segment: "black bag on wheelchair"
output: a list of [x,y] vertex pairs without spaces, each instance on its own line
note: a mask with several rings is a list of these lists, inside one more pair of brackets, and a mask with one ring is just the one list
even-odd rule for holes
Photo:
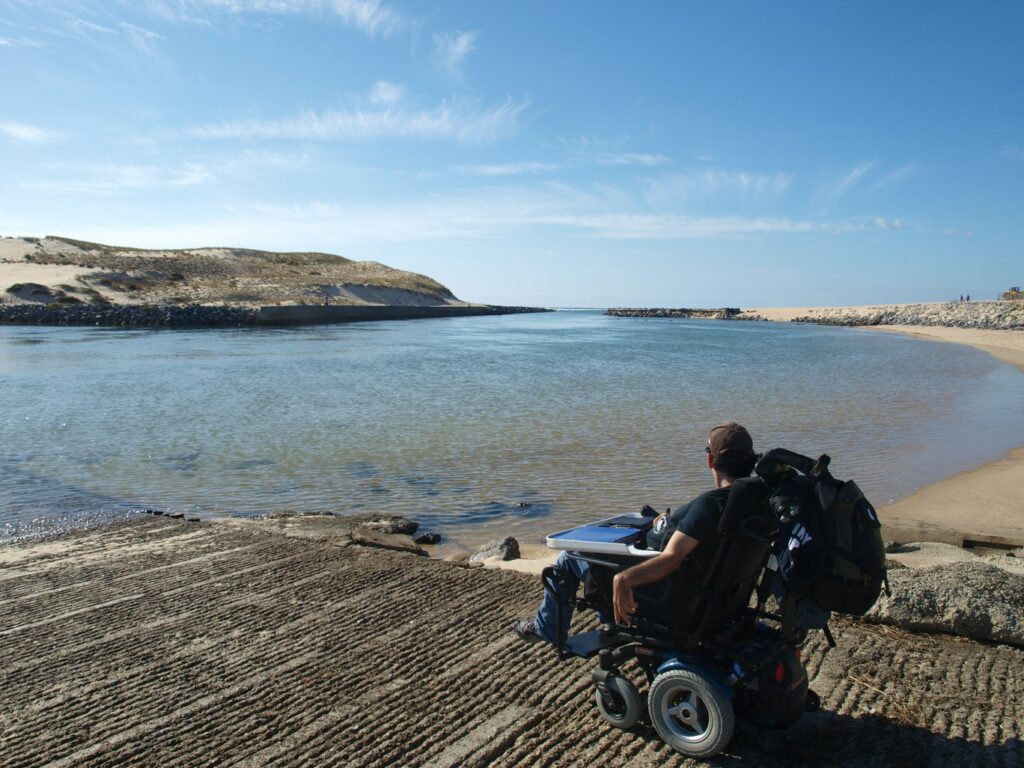
[[754,470],[771,487],[769,503],[783,525],[775,550],[779,576],[785,591],[809,598],[822,610],[862,616],[874,605],[886,580],[885,556],[880,522],[874,509],[855,482],[837,480],[828,472],[829,456],[823,455],[816,461],[780,448],[763,455]]

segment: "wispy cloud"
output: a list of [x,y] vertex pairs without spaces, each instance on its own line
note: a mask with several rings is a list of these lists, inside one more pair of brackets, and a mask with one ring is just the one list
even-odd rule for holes
[[577,155],[557,162],[543,161],[518,161],[495,164],[462,165],[454,167],[456,172],[465,175],[496,176],[507,176],[546,173],[563,170],[594,166],[634,166],[651,167],[671,163],[670,158],[660,155],[625,153],[627,154],[604,154],[593,156],[583,156]]
[[476,31],[434,33],[433,36],[435,60],[440,68],[454,75],[459,73],[461,64],[464,58],[475,49],[475,42],[478,36]]
[[595,163],[599,165],[620,166],[638,166],[651,167],[665,165],[671,163],[671,158],[664,155],[656,154],[624,153],[598,153],[595,157]]
[[645,196],[649,204],[663,206],[685,200],[726,195],[735,198],[767,199],[780,197],[792,185],[793,175],[785,173],[768,174],[730,170],[709,170],[690,173],[669,173],[649,179],[645,182]]
[[1024,161],[1024,148],[1013,145],[1007,145],[1002,148],[1002,154],[1011,159],[1017,161]]
[[194,163],[185,163],[174,167],[163,166],[122,164],[62,164],[48,166],[51,172],[56,171],[57,178],[20,183],[21,188],[56,194],[113,194],[159,187],[194,187],[215,181],[214,173],[206,166]]
[[870,184],[868,188],[868,192],[874,192],[909,179],[917,175],[920,171],[919,167],[914,164],[906,164],[882,176],[882,177]]
[[16,47],[35,48],[42,47],[43,43],[33,39],[23,37],[19,38],[0,37],[0,48],[5,47]]
[[275,246],[299,231],[318,232],[318,237],[356,247],[366,243],[477,240],[505,238],[530,232],[604,240],[716,240],[753,237],[797,237],[810,234],[840,236],[898,228],[897,220],[861,218],[826,220],[771,216],[716,215],[697,216],[674,212],[650,212],[627,189],[598,185],[582,187],[553,182],[482,188],[471,194],[443,195],[404,201],[353,203],[312,202],[292,205],[234,204],[207,219],[149,230],[132,228],[121,234],[135,242],[188,243],[194,241]]
[[579,136],[570,138],[560,137],[557,140],[571,158],[579,165],[636,166],[653,167],[672,163],[671,158],[662,154],[627,152],[623,150],[628,141],[627,137],[611,140],[598,137]]
[[370,89],[368,96],[370,103],[376,105],[390,106],[396,104],[404,99],[406,95],[406,89],[402,85],[387,81],[377,81]]
[[211,139],[271,139],[334,140],[394,137],[479,143],[495,141],[515,134],[519,129],[519,117],[529,103],[509,98],[495,106],[484,108],[462,99],[445,100],[434,108],[417,110],[396,107],[309,112],[279,119],[230,121],[189,128],[187,134],[196,138]]
[[558,170],[562,168],[562,164],[534,161],[520,161],[500,164],[464,165],[455,167],[456,172],[467,175],[494,176],[508,176],[528,174],[536,174]]
[[217,12],[233,14],[294,15],[305,14],[334,16],[345,24],[361,31],[370,37],[388,37],[411,22],[408,18],[380,0],[149,0],[145,7],[151,12],[166,20],[188,23],[210,23],[209,14]]
[[555,215],[538,217],[534,223],[561,226],[586,231],[604,239],[709,239],[750,235],[779,234],[794,234],[825,230],[822,225],[807,221],[795,220],[790,218],[725,216],[696,217],[672,214],[601,214],[578,216]]
[[900,230],[905,227],[905,223],[902,219],[894,218],[876,217],[872,220],[877,228],[888,231]]
[[405,24],[408,20],[396,11],[377,0],[328,0],[327,4],[331,10],[345,22],[361,30],[370,36],[389,35]]
[[856,165],[852,170],[840,177],[829,182],[821,187],[816,195],[817,199],[827,204],[835,204],[859,184],[862,180],[876,165],[875,160]]
[[0,121],[0,133],[10,139],[25,143],[40,144],[56,142],[64,138],[64,134],[59,132],[19,122],[8,121],[4,122]]
[[316,153],[307,149],[294,152],[283,152],[248,150],[220,155],[200,162],[157,164],[56,162],[41,165],[36,171],[38,177],[18,183],[19,188],[58,194],[100,194],[113,195],[137,190],[187,188],[209,185],[225,181],[240,181],[246,183],[282,172],[292,172],[309,166]]
[[92,33],[96,33],[104,35],[117,35],[117,29],[94,22],[84,18],[73,17],[68,19],[68,26],[79,32],[87,35]]

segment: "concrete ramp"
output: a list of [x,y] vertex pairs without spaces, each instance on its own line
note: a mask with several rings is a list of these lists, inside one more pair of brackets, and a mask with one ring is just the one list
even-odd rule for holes
[[[523,645],[507,629],[513,618],[530,614],[542,592],[536,579],[515,573],[476,570],[402,554],[288,538],[257,528],[145,518],[98,532],[77,533],[59,541],[0,550],[0,766],[313,766],[672,766],[685,764],[645,727],[623,733],[604,725],[595,712],[588,663],[557,662],[549,647]],[[985,645],[940,635],[914,635],[886,627],[842,623],[837,629],[838,651],[814,640],[804,656],[825,708],[784,732],[741,727],[721,764],[772,766],[814,765],[1019,766],[1024,760],[1021,739],[1024,708],[1024,653],[1009,646]]]

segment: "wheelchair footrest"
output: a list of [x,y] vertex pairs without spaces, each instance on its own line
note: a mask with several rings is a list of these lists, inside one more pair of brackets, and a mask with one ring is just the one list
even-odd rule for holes
[[593,657],[601,650],[607,646],[606,640],[603,634],[600,630],[592,630],[575,635],[568,639],[564,646],[564,651],[570,655],[588,659]]
[[573,656],[588,659],[596,655],[602,650],[616,647],[622,644],[622,640],[611,637],[604,630],[598,629],[577,634],[567,639],[562,647],[563,655],[568,656]]

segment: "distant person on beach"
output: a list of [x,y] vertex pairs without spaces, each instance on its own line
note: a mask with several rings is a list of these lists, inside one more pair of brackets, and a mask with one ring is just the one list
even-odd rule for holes
[[[756,460],[751,437],[744,427],[734,422],[725,422],[711,429],[705,449],[707,466],[716,486],[675,510],[657,517],[647,535],[647,548],[660,550],[660,554],[617,574],[613,581],[614,622],[628,626],[637,608],[632,589],[667,578],[687,559],[692,559],[702,573],[707,570],[720,538],[718,522],[724,510],[732,483],[737,479],[749,476]],[[557,599],[546,590],[541,605],[533,618],[516,620],[511,628],[522,640],[533,643],[542,640],[554,643],[558,634],[556,626]],[[562,594],[562,635],[568,631],[573,609],[573,599],[580,583],[586,579],[590,568],[588,563],[569,557],[563,550],[554,564],[564,577],[567,594]],[[603,624],[610,618],[598,615]]]
[[962,294],[960,294],[960,300],[959,298],[960,303],[963,303],[964,301],[964,295]]

